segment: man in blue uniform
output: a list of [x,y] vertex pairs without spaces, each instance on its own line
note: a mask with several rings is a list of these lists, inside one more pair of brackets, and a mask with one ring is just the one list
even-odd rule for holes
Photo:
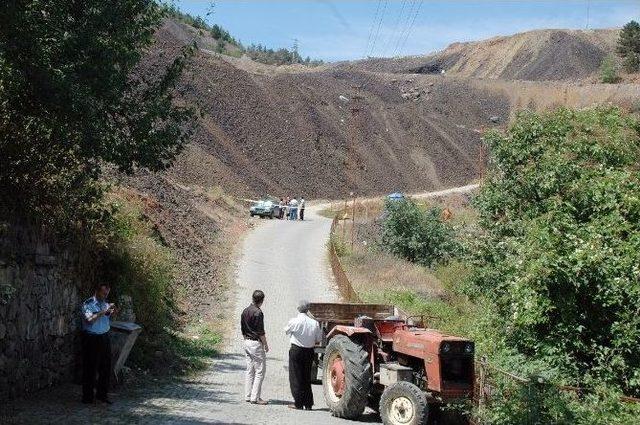
[[[111,371],[111,351],[108,333],[110,329],[110,318],[116,311],[115,305],[106,302],[110,291],[110,286],[106,283],[100,283],[96,288],[94,296],[84,301],[81,308],[82,322],[83,326],[82,339],[83,374],[82,380],[83,390],[82,403],[93,403],[94,397],[103,403],[112,404],[107,395]],[[96,391],[94,396],[94,388]]]

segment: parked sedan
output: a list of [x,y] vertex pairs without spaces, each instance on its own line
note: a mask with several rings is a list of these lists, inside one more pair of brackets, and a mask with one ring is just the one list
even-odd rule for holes
[[268,217],[271,219],[280,215],[280,207],[278,203],[272,200],[268,199],[264,199],[256,202],[250,207],[250,213],[251,217],[260,216],[261,218]]

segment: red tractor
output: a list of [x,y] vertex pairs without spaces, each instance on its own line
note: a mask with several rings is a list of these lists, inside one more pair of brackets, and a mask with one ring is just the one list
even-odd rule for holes
[[424,328],[422,317],[410,317],[396,307],[387,305],[365,304],[311,303],[310,314],[321,323],[324,333],[324,341],[316,348],[317,358],[316,365],[321,365],[324,396],[328,406],[334,416],[350,419],[357,419],[367,406],[379,412],[386,425],[419,425],[426,424],[431,411],[439,404],[469,400],[472,396],[474,385],[474,343],[466,339],[447,335],[436,330]]

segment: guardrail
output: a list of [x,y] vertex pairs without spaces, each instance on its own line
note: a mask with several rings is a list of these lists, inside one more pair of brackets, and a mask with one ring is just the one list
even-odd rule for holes
[[345,302],[361,302],[361,300],[353,288],[345,272],[334,245],[336,235],[335,230],[338,224],[339,218],[339,214],[336,214],[332,222],[328,247],[331,266],[333,274],[341,296]]

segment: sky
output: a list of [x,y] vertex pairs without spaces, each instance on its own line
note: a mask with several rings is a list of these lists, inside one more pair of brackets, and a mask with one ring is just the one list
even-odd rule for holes
[[331,61],[362,59],[369,56],[379,57],[424,54],[443,49],[452,42],[479,40],[498,35],[507,35],[528,30],[546,28],[568,28],[572,29],[620,27],[632,19],[640,21],[640,0],[582,0],[498,1],[494,0],[476,1],[382,0],[219,0],[215,1],[197,0],[172,0],[180,9],[190,14],[203,17],[208,23],[221,25],[245,45],[255,43],[274,48],[284,47],[291,48],[296,39],[302,56]]

